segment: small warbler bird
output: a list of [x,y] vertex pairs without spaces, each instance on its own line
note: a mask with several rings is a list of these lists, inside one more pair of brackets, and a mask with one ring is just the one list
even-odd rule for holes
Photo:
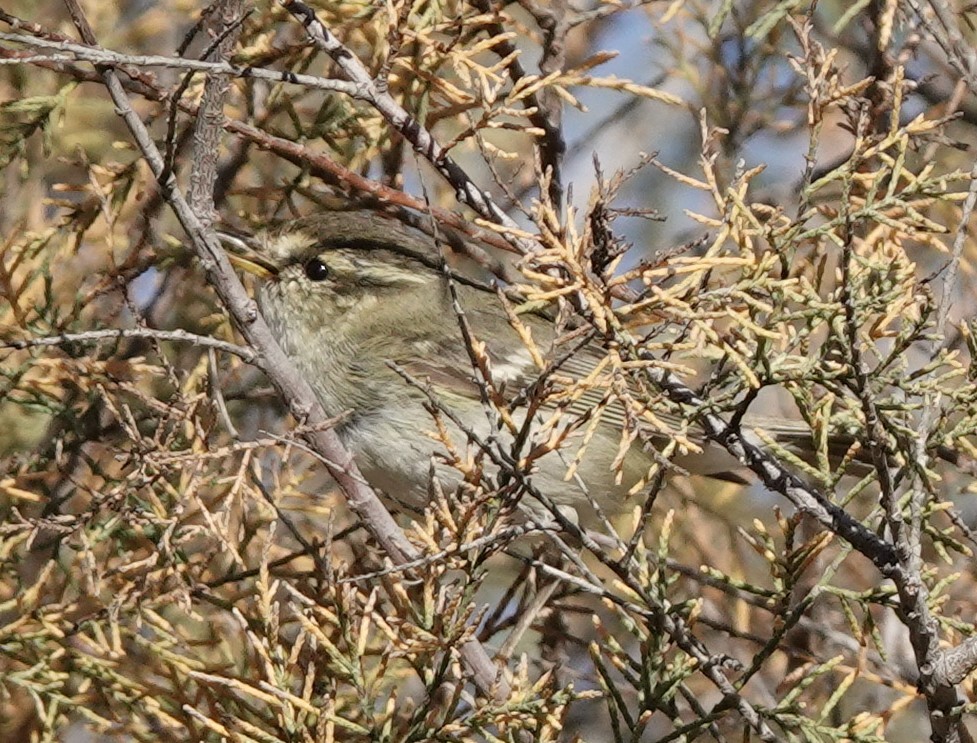
[[[483,454],[484,474],[512,484],[513,472],[560,507],[586,511],[593,500],[612,515],[634,506],[627,496],[643,483],[669,441],[659,428],[645,437],[622,434],[627,416],[607,385],[594,378],[592,387],[574,385],[592,373],[604,356],[603,350],[579,340],[561,343],[552,321],[533,311],[520,312],[505,302],[494,287],[446,269],[433,238],[371,211],[328,212],[295,221],[260,236],[255,247],[235,262],[263,279],[258,294],[259,307],[284,349],[311,384],[329,416],[342,416],[337,430],[370,483],[395,499],[417,507],[427,500],[432,466],[442,484],[454,485],[478,470],[469,454],[491,447],[493,454]],[[670,464],[692,473],[734,480],[739,464],[723,449],[700,438],[695,444],[670,452]],[[746,425],[758,425],[787,447],[811,450],[811,432],[801,422],[748,418]],[[644,414],[632,406],[630,428]],[[570,376],[564,388],[552,381]],[[564,392],[546,397],[546,387]]]

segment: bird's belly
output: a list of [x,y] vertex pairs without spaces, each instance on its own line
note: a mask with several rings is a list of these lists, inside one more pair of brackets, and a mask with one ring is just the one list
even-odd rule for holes
[[[438,439],[434,422],[426,410],[408,407],[388,409],[358,418],[341,432],[346,444],[356,456],[357,463],[366,479],[394,500],[419,509],[426,505],[432,472],[448,493],[462,481],[460,470],[448,464],[448,448]],[[560,450],[549,452],[533,461],[524,481],[531,486],[524,496],[523,504],[538,513],[546,510],[531,494],[537,491],[560,507],[571,507],[580,513],[582,522],[591,522],[589,501],[595,499],[610,516],[631,509],[636,502],[628,497],[628,490],[647,474],[648,457],[635,448],[625,459],[620,479],[611,469],[617,450],[616,442],[597,435],[584,454],[580,468],[588,476],[567,478],[568,468],[576,453],[573,440]],[[480,409],[463,421],[464,430],[448,420],[444,420],[453,450],[461,457],[475,457],[479,445],[488,445],[498,452],[510,455],[514,438],[506,431],[493,430],[485,413]],[[481,464],[488,475],[497,475],[499,468],[486,453]],[[522,453],[533,448],[531,442]],[[470,440],[473,433],[478,442]]]

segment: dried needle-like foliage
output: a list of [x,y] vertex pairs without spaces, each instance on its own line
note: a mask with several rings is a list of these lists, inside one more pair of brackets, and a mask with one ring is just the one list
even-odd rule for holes
[[[977,457],[977,303],[973,294],[977,61],[967,3],[830,3],[441,1],[127,4],[39,0],[0,7],[0,737],[12,740],[472,741],[477,740],[972,740],[972,676],[977,664],[972,475]],[[451,266],[494,274],[529,374],[510,375],[503,350],[450,316],[493,436],[461,427],[436,378],[398,370],[427,401],[437,459],[425,509],[397,491],[383,494],[398,520],[387,522],[364,507],[370,489],[324,432],[349,413],[316,410],[268,341],[228,267],[210,251],[213,220],[247,234],[349,202],[406,217],[461,253]],[[568,483],[616,496],[581,505],[582,520],[555,505],[535,469],[546,456],[562,456]],[[610,464],[595,482],[586,458],[610,440]]]

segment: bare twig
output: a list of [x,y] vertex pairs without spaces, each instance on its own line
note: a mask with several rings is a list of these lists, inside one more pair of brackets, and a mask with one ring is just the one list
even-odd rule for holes
[[61,346],[76,343],[97,343],[110,340],[117,340],[129,338],[146,338],[161,341],[183,342],[228,353],[238,357],[248,363],[254,363],[259,360],[259,355],[255,349],[178,329],[170,331],[147,328],[133,328],[131,329],[109,329],[84,331],[73,333],[65,333],[49,336],[0,341],[0,347],[20,350],[39,347]]
[[155,55],[136,55],[124,54],[99,47],[63,41],[57,41],[21,34],[0,32],[0,40],[24,45],[54,50],[49,54],[39,54],[15,57],[0,61],[0,65],[8,64],[32,64],[40,62],[84,62],[107,67],[116,67],[128,74],[130,68],[153,67],[199,72],[215,75],[224,75],[235,78],[264,80],[269,82],[298,85],[307,88],[343,93],[355,99],[368,100],[361,87],[353,83],[305,74],[279,71],[259,67],[235,65],[223,60],[203,60]]
[[[224,100],[230,85],[230,79],[227,75],[211,73],[207,75],[197,117],[194,122],[190,176],[187,197],[189,206],[207,227],[219,220],[214,201],[213,194],[217,179],[217,167],[223,130],[222,126]],[[243,0],[218,0],[211,6],[207,21],[217,38],[216,45],[207,56],[223,60],[229,55],[235,44],[240,31],[240,18],[243,7]],[[168,140],[166,149],[172,152],[173,148]]]

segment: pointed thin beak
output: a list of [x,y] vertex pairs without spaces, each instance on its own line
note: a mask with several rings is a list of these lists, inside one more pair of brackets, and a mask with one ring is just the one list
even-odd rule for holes
[[278,274],[278,268],[260,255],[256,241],[251,237],[246,237],[223,231],[218,231],[218,236],[232,264],[237,268],[265,280],[272,278]]

